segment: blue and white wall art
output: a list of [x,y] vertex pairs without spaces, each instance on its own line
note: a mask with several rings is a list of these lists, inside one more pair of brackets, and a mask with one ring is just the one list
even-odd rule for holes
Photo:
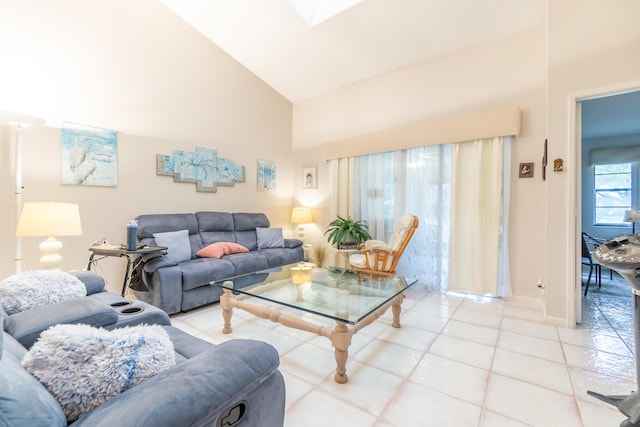
[[109,130],[64,122],[61,129],[61,183],[68,185],[104,186],[117,187],[117,131]]

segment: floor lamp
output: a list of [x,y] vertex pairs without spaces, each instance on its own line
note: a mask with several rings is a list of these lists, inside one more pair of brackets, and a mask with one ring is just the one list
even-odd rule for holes
[[[9,123],[16,127],[15,136],[15,227],[17,227],[21,212],[22,206],[22,193],[23,189],[22,174],[22,132],[23,128],[31,126],[38,126],[43,124],[44,120],[33,116],[9,111],[0,111],[0,121]],[[16,274],[22,271],[22,254],[21,237],[16,236],[15,251],[15,256]]]

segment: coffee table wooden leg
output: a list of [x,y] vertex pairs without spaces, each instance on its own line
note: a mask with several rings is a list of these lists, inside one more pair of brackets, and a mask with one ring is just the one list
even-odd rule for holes
[[348,348],[351,342],[351,338],[353,334],[353,330],[351,332],[344,322],[336,322],[336,326],[331,336],[331,342],[335,349],[334,353],[336,362],[336,371],[334,379],[337,383],[343,384],[348,381],[348,377],[346,373],[346,364],[348,357]]
[[396,328],[400,328],[401,326],[399,321],[400,317],[401,309],[401,305],[405,297],[404,294],[399,294],[401,295],[396,296],[393,301],[392,304],[392,312],[393,316],[392,327]]
[[233,314],[232,307],[229,300],[233,297],[233,293],[229,289],[224,289],[223,294],[220,299],[220,304],[222,308],[222,313],[224,322],[224,326],[222,330],[223,334],[228,334],[232,332],[231,322],[232,314]]

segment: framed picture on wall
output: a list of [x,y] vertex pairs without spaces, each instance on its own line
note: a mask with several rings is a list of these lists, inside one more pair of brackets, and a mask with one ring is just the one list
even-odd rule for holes
[[117,187],[117,132],[113,130],[102,129],[73,123],[63,122],[61,129],[61,183],[65,185],[98,186]]
[[257,191],[274,191],[276,184],[276,167],[274,162],[270,161],[262,160],[257,160]]
[[317,180],[317,167],[304,167],[303,170],[303,189],[316,189],[318,185]]
[[533,173],[534,163],[520,163],[519,170],[519,178],[531,178],[533,177]]

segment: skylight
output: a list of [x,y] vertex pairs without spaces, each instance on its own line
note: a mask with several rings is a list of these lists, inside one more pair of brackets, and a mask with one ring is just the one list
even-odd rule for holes
[[289,0],[292,5],[307,24],[312,27],[320,23],[337,15],[363,1],[364,0]]

